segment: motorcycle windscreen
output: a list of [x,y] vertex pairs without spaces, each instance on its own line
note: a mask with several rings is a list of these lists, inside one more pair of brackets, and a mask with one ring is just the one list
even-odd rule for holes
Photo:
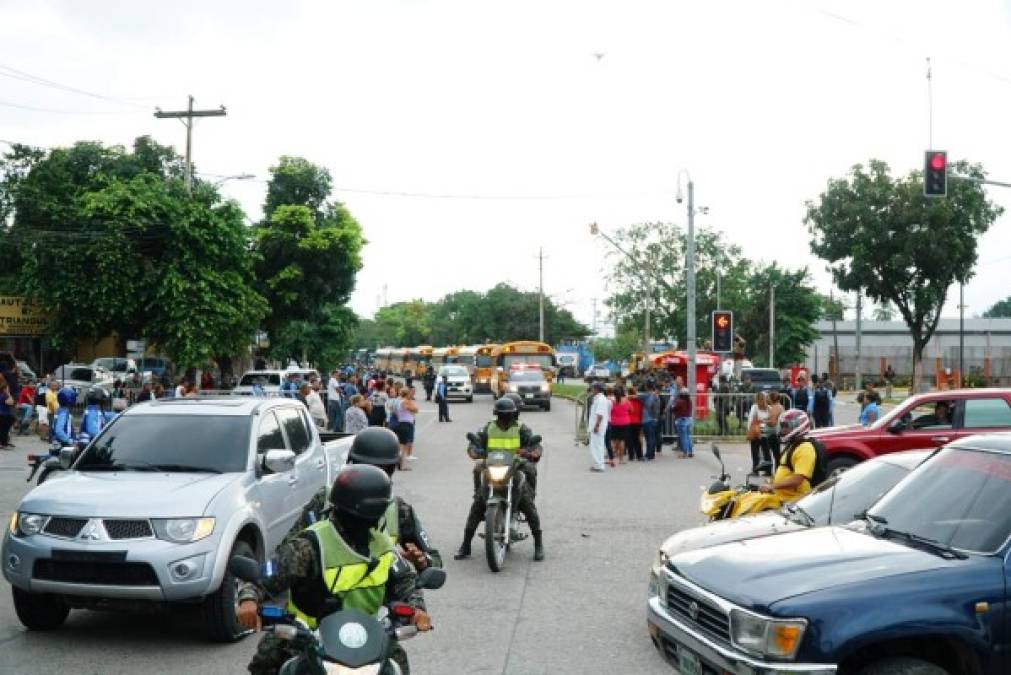
[[511,453],[503,451],[493,451],[488,453],[487,461],[487,465],[492,466],[511,465],[513,460],[513,456]]
[[350,668],[360,668],[366,665],[379,662],[386,658],[389,638],[383,627],[377,619],[357,610],[349,609],[332,614],[322,619],[317,627],[323,649],[325,660],[335,662]]

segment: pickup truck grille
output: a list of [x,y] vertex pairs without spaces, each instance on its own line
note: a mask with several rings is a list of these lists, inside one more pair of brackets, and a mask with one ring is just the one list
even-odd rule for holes
[[71,538],[75,538],[87,523],[87,519],[72,518],[66,517],[51,517],[45,527],[43,531],[47,534],[58,537]]
[[697,598],[674,586],[668,586],[667,603],[668,610],[675,614],[680,618],[688,621],[709,635],[725,642],[730,642],[729,617],[718,607],[707,601]]
[[148,563],[130,562],[92,562],[68,560],[36,559],[33,568],[33,577],[37,579],[70,583],[107,585],[114,586],[158,586],[159,582],[153,569]]
[[536,386],[528,386],[524,387],[522,386],[518,388],[518,393],[523,394],[537,394],[541,393],[541,389],[540,384]]
[[153,534],[150,524],[147,520],[111,520],[107,519],[102,522],[109,537],[114,540],[135,539],[151,537]]

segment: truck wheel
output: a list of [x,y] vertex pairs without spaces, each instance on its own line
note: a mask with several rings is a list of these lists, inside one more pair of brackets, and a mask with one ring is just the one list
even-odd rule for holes
[[829,459],[827,467],[829,477],[833,477],[846,471],[854,466],[859,462],[855,458],[848,456],[841,456]]
[[948,671],[932,663],[914,658],[901,657],[886,659],[873,663],[859,671],[859,675],[949,675]]
[[58,628],[65,622],[70,610],[59,596],[25,591],[17,587],[12,587],[13,602],[16,613],[22,624],[30,630],[52,630]]
[[473,403],[474,398],[472,394],[471,396],[468,396],[466,400],[469,403]]
[[[249,632],[239,626],[236,618],[237,604],[238,580],[226,568],[220,587],[203,601],[201,608],[206,632],[209,639],[215,642],[236,642]],[[243,541],[237,541],[233,546],[229,558],[233,556],[243,556],[256,559],[257,557],[251,546]]]

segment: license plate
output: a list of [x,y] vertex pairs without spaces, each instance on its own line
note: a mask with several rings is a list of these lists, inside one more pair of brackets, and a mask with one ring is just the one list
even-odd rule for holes
[[678,644],[677,656],[678,654],[678,669],[682,675],[702,675],[702,669],[699,657],[682,646]]
[[533,399],[535,395],[531,394],[526,394],[523,396],[527,399]]

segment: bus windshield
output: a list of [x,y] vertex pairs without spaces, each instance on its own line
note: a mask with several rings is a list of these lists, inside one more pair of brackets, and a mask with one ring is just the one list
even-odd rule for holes
[[535,364],[545,368],[550,368],[554,366],[552,354],[509,354],[501,356],[503,360],[502,364],[504,368],[508,368],[515,364]]
[[477,367],[486,368],[493,366],[493,360],[491,356],[487,355],[478,355],[476,358],[476,363]]

